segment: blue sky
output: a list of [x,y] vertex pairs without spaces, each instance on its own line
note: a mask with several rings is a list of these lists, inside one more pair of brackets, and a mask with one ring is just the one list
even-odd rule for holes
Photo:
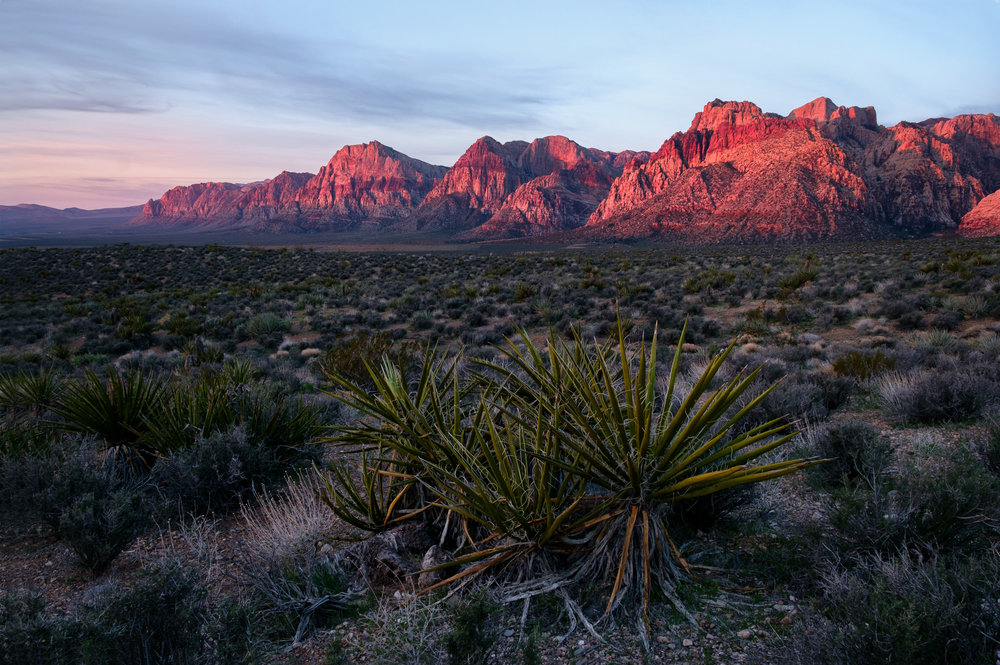
[[210,180],[246,182],[272,177],[282,170],[316,172],[342,145],[377,139],[409,155],[448,166],[477,138],[488,134],[502,141],[562,133],[584,145],[608,150],[655,149],[713,98],[748,100],[781,115],[823,94],[844,105],[876,106],[882,124],[963,113],[1000,111],[1000,7],[998,0],[818,3],[757,0],[686,3],[647,0],[554,2],[507,0],[503,3],[267,0],[0,0],[0,204],[34,203],[87,208],[138,204],[174,185]]

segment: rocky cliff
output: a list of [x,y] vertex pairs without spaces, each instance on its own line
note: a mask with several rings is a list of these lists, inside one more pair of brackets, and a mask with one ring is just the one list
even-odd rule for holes
[[274,230],[344,230],[436,232],[471,241],[571,232],[590,238],[653,236],[688,241],[746,241],[840,239],[922,235],[958,231],[969,236],[991,233],[990,204],[980,209],[985,196],[1000,189],[1000,119],[995,115],[966,115],[881,127],[874,107],[840,106],[822,96],[782,116],[747,101],[711,101],[695,115],[688,129],[670,136],[656,152],[608,152],[582,146],[562,136],[501,143],[488,136],[479,139],[448,169],[408,157],[377,142],[343,147],[317,174],[283,173],[273,179],[249,185],[210,183],[174,188],[146,206],[135,222],[183,223]]
[[982,199],[972,210],[964,215],[958,228],[958,234],[967,237],[980,237],[1000,235],[1000,189]]
[[445,167],[431,165],[409,157],[377,142],[345,146],[316,174],[283,172],[271,180],[247,185],[224,183],[206,183],[171,189],[159,199],[149,201],[133,223],[180,223],[247,228],[278,231],[293,229],[321,230],[354,228],[364,225],[376,227],[408,215],[447,171]]
[[309,226],[340,228],[366,226],[377,228],[410,214],[447,172],[445,167],[432,165],[407,156],[374,140],[368,144],[346,146],[337,152],[325,166],[299,190],[296,199],[301,217]]
[[993,114],[896,125],[888,128],[878,125],[874,108],[838,106],[825,97],[793,110],[787,117],[766,113],[751,103],[712,101],[696,115],[688,131],[673,135],[647,162],[629,165],[585,226],[590,236],[631,236],[656,235],[694,241],[845,238],[918,235],[956,229],[961,219],[998,183],[1000,124]]
[[[633,161],[613,184],[610,193],[587,222],[588,235],[634,236],[663,235],[688,240],[806,239],[852,235],[869,236],[875,233],[866,215],[870,207],[868,190],[851,155],[821,133],[818,121],[811,117],[783,117],[767,113],[749,102],[712,101],[695,117],[688,131],[671,136],[645,163]],[[823,109],[824,118],[834,113]]]

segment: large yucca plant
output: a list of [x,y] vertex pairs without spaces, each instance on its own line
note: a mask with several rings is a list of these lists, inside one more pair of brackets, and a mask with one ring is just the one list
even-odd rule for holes
[[577,333],[568,345],[550,337],[544,354],[524,332],[502,352],[508,363],[486,365],[501,379],[501,395],[507,411],[518,415],[526,427],[532,422],[520,414],[544,410],[560,440],[559,453],[548,458],[557,466],[587,483],[600,504],[584,551],[571,569],[576,580],[595,576],[612,584],[606,611],[611,612],[627,595],[641,596],[645,607],[654,584],[679,605],[673,587],[689,570],[670,534],[670,505],[743,485],[777,478],[816,461],[804,459],[759,463],[761,457],[795,437],[791,424],[777,418],[737,435],[733,430],[773,390],[774,384],[756,396],[742,399],[761,371],[742,372],[712,388],[733,345],[712,359],[685,395],[675,394],[686,327],[682,331],[672,361],[665,394],[657,394],[656,362],[657,354],[656,332],[648,347],[643,343],[630,352],[620,322],[613,343],[588,347]]
[[656,393],[656,337],[630,351],[620,322],[615,339],[605,344],[586,344],[578,334],[567,344],[550,335],[546,349],[539,348],[524,331],[503,350],[503,362],[480,362],[478,372],[459,377],[457,359],[446,365],[428,352],[418,379],[411,386],[391,363],[368,367],[376,392],[370,394],[344,377],[333,377],[341,387],[339,398],[363,414],[361,423],[340,428],[334,439],[371,451],[363,460],[361,493],[344,466],[328,489],[332,505],[342,517],[350,511],[354,525],[384,528],[394,521],[406,483],[420,483],[422,505],[407,505],[411,512],[430,504],[448,511],[459,519],[465,538],[457,563],[468,565],[443,583],[488,571],[513,570],[518,583],[509,588],[508,599],[522,598],[585,580],[601,580],[610,587],[607,614],[629,596],[647,605],[651,589],[658,588],[682,608],[674,587],[690,571],[671,535],[671,505],[744,485],[773,479],[817,461],[812,459],[766,462],[760,459],[795,436],[790,424],[778,418],[741,433],[735,426],[748,416],[774,387],[747,397],[760,371],[743,372],[724,382],[717,375],[733,346],[714,357],[685,395],[675,394],[685,332],[680,333],[664,395]]

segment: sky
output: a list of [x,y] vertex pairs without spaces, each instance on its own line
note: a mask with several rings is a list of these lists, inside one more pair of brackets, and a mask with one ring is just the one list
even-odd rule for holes
[[60,207],[100,208],[140,204],[174,186],[206,181],[251,182],[273,177],[284,170],[316,172],[341,146],[377,140],[415,158],[449,167],[476,139],[487,134],[502,141],[562,134],[585,146],[609,150],[655,150],[669,136],[688,127],[694,114],[712,99],[753,101],[766,111],[783,114],[821,95],[844,105],[875,106],[881,124],[1000,110],[1000,0],[813,1],[729,0],[686,2],[642,0],[461,2],[249,0],[0,0],[0,205],[31,203]]

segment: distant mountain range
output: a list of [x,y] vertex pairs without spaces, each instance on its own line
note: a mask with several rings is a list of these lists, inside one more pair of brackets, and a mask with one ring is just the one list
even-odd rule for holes
[[427,164],[376,142],[342,147],[317,174],[283,172],[272,179],[253,184],[207,183],[176,187],[141,207],[98,211],[56,210],[35,206],[0,207],[0,229],[17,219],[20,225],[78,223],[82,218],[128,220],[128,227],[181,230],[204,229],[273,232],[342,231],[444,235],[462,241],[549,236],[595,240],[646,237],[692,242],[741,242],[910,237],[944,233],[980,236],[1000,234],[1000,117],[990,113],[880,126],[874,108],[843,107],[822,96],[784,116],[764,112],[753,103],[714,100],[696,114],[689,129],[669,137],[655,153],[628,151],[616,153],[583,147],[562,135],[502,144],[487,136],[476,141],[451,168]]

